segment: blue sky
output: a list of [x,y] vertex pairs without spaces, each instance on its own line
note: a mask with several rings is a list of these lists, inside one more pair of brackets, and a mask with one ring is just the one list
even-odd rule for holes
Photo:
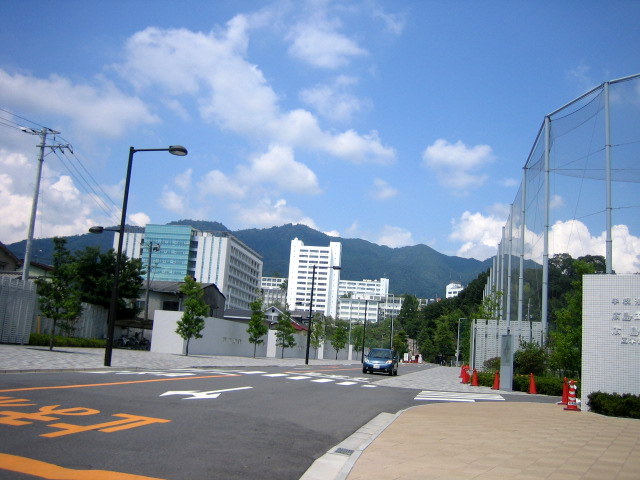
[[502,2],[362,1],[42,1],[0,2],[0,209],[0,240],[7,244],[26,238],[34,179],[37,139],[12,127],[44,125],[61,132],[62,141],[75,147],[69,162],[80,160],[90,173],[95,191],[108,194],[109,217],[55,153],[47,155],[35,237],[85,233],[91,224],[117,225],[129,146],[160,149],[176,143],[187,147],[190,155],[181,158],[162,153],[139,153],[135,155],[128,211],[130,224],[160,223],[185,218],[220,221],[233,230],[300,222],[336,236],[359,238],[394,247],[424,243],[445,254],[485,259],[495,251],[508,206],[516,196],[523,166],[544,116],[600,83],[640,72],[640,3],[631,1]]

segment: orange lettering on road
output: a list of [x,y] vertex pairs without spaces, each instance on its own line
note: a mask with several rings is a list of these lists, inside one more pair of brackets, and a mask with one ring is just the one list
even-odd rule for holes
[[78,470],[61,467],[57,465],[19,456],[0,453],[0,470],[4,470],[33,476],[49,480],[112,480],[116,478],[119,480],[164,480],[159,478],[145,476],[104,470]]
[[36,404],[32,403],[23,403],[26,402],[30,402],[30,400],[26,399],[20,399],[12,397],[4,397],[0,396],[0,406],[10,406],[14,407],[25,406],[32,406]]
[[131,381],[95,384],[73,385],[58,386],[36,387],[32,387],[9,389],[0,390],[0,393],[41,390],[60,389],[83,388],[91,387],[112,386],[131,384],[174,381],[199,379],[228,377],[241,376],[238,374],[227,374],[223,375],[215,375],[192,377],[168,378]]
[[46,406],[41,407],[38,412],[30,413],[6,410],[0,412],[0,424],[19,426],[31,424],[33,420],[45,422],[59,420],[59,417],[51,415],[69,415],[73,416],[84,415],[94,415],[101,412],[97,410],[80,407],[56,410],[59,405]]
[[96,430],[107,433],[134,428],[155,423],[168,423],[170,420],[126,414],[114,414],[115,417],[122,417],[125,419],[93,425],[84,426],[65,423],[53,423],[46,426],[60,429],[60,431],[39,435],[42,437],[52,438],[67,435],[89,431]]

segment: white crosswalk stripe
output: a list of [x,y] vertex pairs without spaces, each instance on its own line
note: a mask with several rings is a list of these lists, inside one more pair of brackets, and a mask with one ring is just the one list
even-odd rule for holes
[[466,402],[475,402],[476,400],[491,401],[504,401],[505,399],[500,394],[480,393],[452,392],[436,391],[430,391],[426,390],[419,393],[413,400],[428,401]]

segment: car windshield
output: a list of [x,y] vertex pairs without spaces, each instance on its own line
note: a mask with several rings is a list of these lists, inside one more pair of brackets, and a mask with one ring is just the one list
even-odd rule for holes
[[372,349],[369,353],[370,357],[387,359],[391,359],[392,357],[392,353],[390,350],[380,349]]

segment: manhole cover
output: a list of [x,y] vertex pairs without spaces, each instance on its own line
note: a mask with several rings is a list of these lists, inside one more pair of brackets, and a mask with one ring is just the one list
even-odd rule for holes
[[342,454],[345,455],[350,456],[352,453],[353,455],[354,450],[343,448],[337,448],[334,453]]

